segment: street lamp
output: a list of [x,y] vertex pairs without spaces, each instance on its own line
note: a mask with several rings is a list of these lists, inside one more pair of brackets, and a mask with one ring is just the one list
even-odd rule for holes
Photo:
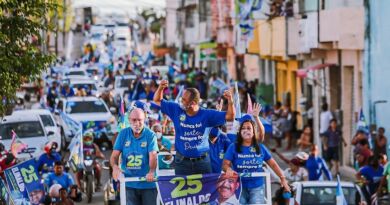
[[383,103],[387,103],[387,100],[376,100],[378,101],[374,101],[373,104],[373,119],[375,126],[376,124],[376,105],[379,104]]

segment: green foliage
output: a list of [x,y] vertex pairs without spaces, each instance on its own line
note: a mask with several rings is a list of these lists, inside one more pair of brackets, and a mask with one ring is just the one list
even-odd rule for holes
[[41,36],[44,30],[46,32],[53,29],[46,26],[46,22],[48,22],[47,15],[50,11],[57,10],[57,4],[49,0],[1,0],[0,3],[0,99],[2,102],[0,105],[0,115],[4,114],[6,109],[10,106],[10,102],[15,98],[15,94],[17,90],[23,82],[35,80],[48,65],[54,60],[54,56],[42,52],[40,48],[45,38]]

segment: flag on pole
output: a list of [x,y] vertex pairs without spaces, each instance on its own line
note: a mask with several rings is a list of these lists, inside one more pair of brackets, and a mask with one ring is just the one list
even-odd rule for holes
[[247,107],[247,113],[250,114],[252,113],[253,109],[253,107],[250,95],[251,94],[247,93],[247,98],[248,102]]
[[373,144],[372,139],[370,132],[369,127],[364,115],[363,110],[364,109],[361,109],[359,115],[359,119],[357,123],[357,131],[362,131],[367,134],[367,135],[369,139],[368,142],[369,140],[369,145],[371,149],[373,148]]
[[178,103],[179,103],[179,100],[182,95],[184,91],[184,85],[182,85],[179,87],[179,91],[176,97],[175,102]]
[[340,179],[339,175],[337,175],[337,179],[336,196],[336,205],[348,205],[348,204],[343,193],[342,187],[341,186]]
[[17,135],[14,130],[11,131],[12,135],[11,148],[11,153],[17,158],[19,153],[23,150],[29,147],[28,146],[28,145],[22,142]]
[[237,82],[235,82],[235,86],[234,101],[235,112],[236,114],[235,119],[238,120],[241,118],[241,112],[240,99],[239,95]]

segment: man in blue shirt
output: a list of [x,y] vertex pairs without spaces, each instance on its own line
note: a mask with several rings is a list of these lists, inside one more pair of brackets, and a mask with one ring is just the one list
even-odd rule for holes
[[341,142],[343,143],[345,148],[347,144],[343,137],[342,138],[342,133],[337,127],[337,121],[336,119],[332,119],[331,121],[330,119],[330,125],[327,131],[323,134],[324,136],[323,141],[324,139],[324,151],[326,151],[328,160],[332,163],[335,168],[336,174],[340,173],[339,172],[339,152],[341,151],[340,146]]
[[64,173],[63,170],[64,169],[63,165],[61,161],[57,161],[56,163],[55,161],[54,172],[50,173],[49,174],[45,180],[45,184],[49,187],[50,187],[54,184],[60,184],[61,186],[69,191],[71,186],[75,184],[74,183],[73,179],[68,173]]
[[176,175],[186,175],[211,173],[211,167],[210,158],[208,154],[209,149],[208,134],[204,135],[206,128],[210,128],[222,125],[229,121],[234,120],[235,112],[233,103],[233,99],[231,91],[227,90],[224,92],[224,96],[228,101],[228,107],[227,112],[218,111],[209,109],[204,109],[199,106],[200,99],[200,95],[198,90],[194,88],[187,88],[183,93],[180,104],[175,102],[169,102],[163,99],[163,90],[168,87],[168,80],[162,80],[154,96],[154,103],[161,107],[162,112],[170,117],[174,124],[175,130],[175,146],[176,150],[175,167],[175,171]]
[[[113,169],[113,177],[116,181],[122,171],[126,177],[146,177],[147,182],[142,181],[136,182],[126,182],[126,198],[127,204],[134,205],[142,205],[156,204],[157,192],[156,185],[154,182],[155,172],[157,164],[157,153],[158,149],[156,139],[156,134],[148,128],[144,127],[145,115],[144,110],[135,107],[129,114],[130,127],[122,130],[119,134],[114,146],[114,149],[111,156],[110,163]],[[120,154],[121,156],[121,164],[119,168],[118,163]]]
[[221,173],[222,167],[222,163],[224,158],[224,154],[225,154],[231,142],[227,136],[223,133],[221,132],[219,128],[215,127],[211,129],[209,136],[209,143],[210,149],[209,151],[212,169],[212,173]]
[[317,145],[313,145],[311,149],[311,151],[310,155],[305,164],[305,166],[308,171],[308,180],[311,181],[316,181],[320,180],[320,181],[324,180],[323,173],[324,173],[328,180],[332,180],[332,176],[330,171],[327,166],[326,162],[319,155],[318,147]]
[[58,146],[59,145],[55,142],[50,142],[44,147],[45,153],[40,156],[38,162],[38,171],[39,171],[43,174],[53,171],[55,162],[57,161],[61,161],[61,157],[60,155],[56,150]]

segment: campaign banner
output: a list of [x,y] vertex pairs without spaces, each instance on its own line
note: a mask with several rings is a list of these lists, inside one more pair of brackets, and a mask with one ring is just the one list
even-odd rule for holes
[[38,172],[37,166],[35,159],[31,159],[21,163],[9,168],[4,171],[11,198],[15,205],[18,204],[24,204],[29,201],[33,204],[37,204],[44,199],[44,188],[41,182],[41,178]]
[[9,193],[7,189],[6,185],[2,178],[0,176],[0,199],[1,199],[0,203],[2,202],[6,204],[7,205],[9,204]]
[[207,61],[216,60],[217,58],[217,43],[209,42],[199,43],[200,55],[200,61]]
[[175,205],[190,204],[194,205],[207,204],[213,205],[217,204],[221,204],[225,202],[229,202],[229,204],[238,204],[241,192],[240,179],[237,174],[231,178],[227,178],[225,174],[195,174],[197,175],[181,176],[160,176],[157,183],[161,201],[163,205]]

